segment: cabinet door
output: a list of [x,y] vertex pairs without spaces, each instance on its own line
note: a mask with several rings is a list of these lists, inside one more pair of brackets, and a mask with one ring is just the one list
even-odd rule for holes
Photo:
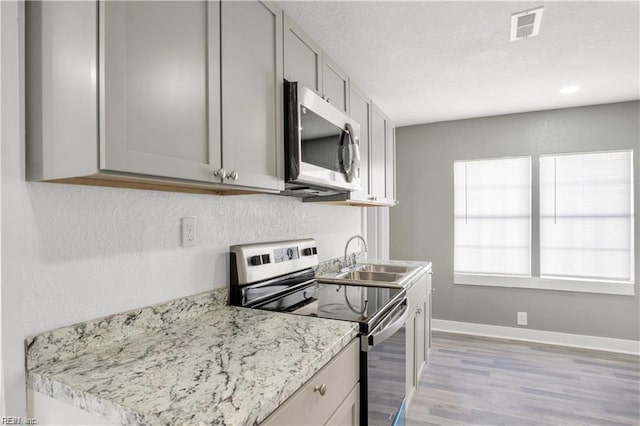
[[359,426],[360,422],[360,387],[358,383],[341,404],[336,411],[331,417],[326,424],[326,426]]
[[274,3],[257,1],[223,1],[221,5],[222,109],[222,164],[226,172],[225,183],[275,190],[284,189],[282,166],[283,157],[282,122],[283,75],[282,70],[282,12]]
[[349,100],[351,118],[360,124],[360,135],[359,144],[361,164],[359,171],[359,177],[363,190],[351,193],[350,195],[352,200],[361,200],[365,201],[369,200],[370,195],[369,188],[369,155],[370,133],[371,107],[371,101],[355,84],[351,84]]
[[206,1],[100,2],[100,61],[101,66],[100,97],[102,102],[100,122],[100,167],[104,170],[204,181],[212,180],[211,172],[220,166],[219,65],[219,3]]
[[408,319],[405,326],[406,344],[406,399],[407,405],[410,403],[417,386],[415,379],[416,376],[415,371],[415,317],[415,310]]
[[416,387],[419,382],[422,369],[426,360],[426,330],[425,325],[427,297],[424,297],[422,301],[420,302],[416,311],[415,326],[415,376]]
[[427,276],[428,282],[427,305],[427,311],[425,316],[426,326],[426,340],[427,360],[428,362],[429,353],[431,349],[432,345],[432,327],[433,305],[433,294],[434,290],[432,284],[433,273],[429,271]]
[[348,113],[349,113],[348,108],[349,103],[348,99],[349,93],[349,80],[347,74],[329,57],[325,54],[323,54],[322,81],[322,97],[337,108]]
[[302,83],[302,85],[315,91],[321,95],[321,87],[322,79],[321,75],[322,65],[322,52],[319,46],[305,33],[296,25],[288,15],[284,14],[284,47],[283,51],[284,59],[284,78],[289,81]]
[[388,132],[387,125],[387,116],[374,104],[372,104],[371,132],[370,155],[370,191],[375,200],[383,202],[386,198],[386,190],[387,180],[386,176],[387,170],[387,148],[386,150]]
[[386,174],[385,197],[390,204],[394,205],[396,200],[395,179],[396,174],[395,171],[396,166],[395,161],[396,157],[395,153],[396,149],[395,140],[395,128],[388,123],[388,132],[386,148]]

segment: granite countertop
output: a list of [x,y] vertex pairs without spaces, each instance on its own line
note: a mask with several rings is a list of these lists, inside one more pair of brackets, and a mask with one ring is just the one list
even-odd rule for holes
[[226,291],[217,290],[190,297],[47,332],[27,339],[27,379],[29,388],[120,424],[204,424],[237,425],[256,424],[262,421],[310,378],[357,335],[358,323],[330,320],[226,306]]

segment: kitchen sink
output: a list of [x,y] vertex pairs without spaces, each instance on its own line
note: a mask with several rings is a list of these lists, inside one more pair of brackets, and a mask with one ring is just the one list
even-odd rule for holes
[[393,288],[403,287],[413,281],[416,273],[421,269],[422,265],[393,264],[375,260],[370,263],[359,263],[349,269],[338,272],[328,272],[317,277],[319,282],[335,283],[339,284]]
[[358,271],[369,272],[394,273],[392,274],[404,274],[416,268],[408,267],[396,265],[391,265],[369,264],[365,264],[358,268],[357,267]]
[[360,281],[392,282],[398,281],[404,276],[401,274],[385,272],[373,272],[361,270],[354,270],[339,275],[335,278],[342,279]]

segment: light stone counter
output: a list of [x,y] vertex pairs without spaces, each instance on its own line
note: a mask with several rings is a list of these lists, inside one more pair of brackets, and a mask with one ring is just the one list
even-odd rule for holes
[[358,334],[357,323],[330,320],[226,306],[226,290],[209,292],[40,334],[26,340],[27,352],[28,388],[121,424],[152,425],[199,424],[236,425],[257,424],[263,420],[308,380]]

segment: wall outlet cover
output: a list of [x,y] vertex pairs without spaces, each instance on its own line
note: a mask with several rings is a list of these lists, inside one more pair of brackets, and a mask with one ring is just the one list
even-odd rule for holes
[[527,312],[517,312],[517,325],[521,325],[524,326],[528,325],[528,323]]
[[181,247],[190,247],[195,246],[196,230],[195,217],[182,217],[181,220]]

